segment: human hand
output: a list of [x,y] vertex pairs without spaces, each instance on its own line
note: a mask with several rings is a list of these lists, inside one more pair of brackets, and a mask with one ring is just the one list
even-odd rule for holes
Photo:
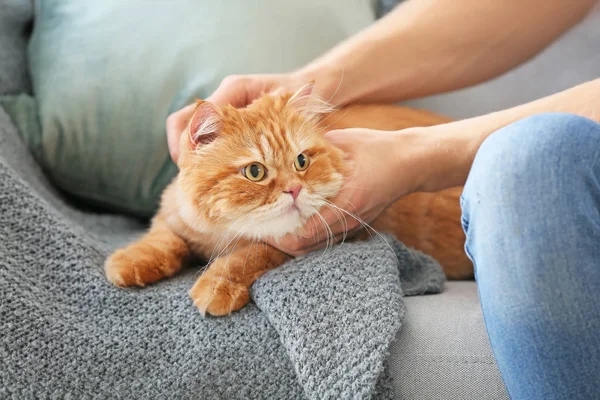
[[[291,73],[289,74],[234,75],[226,77],[214,93],[206,100],[220,107],[231,105],[235,107],[245,107],[264,93],[271,93],[280,90],[294,92],[312,79],[304,73]],[[179,154],[179,143],[181,134],[186,127],[195,110],[195,104],[191,104],[169,115],[166,121],[167,138],[169,150],[173,161],[177,162]],[[319,82],[315,89],[317,94],[322,97],[327,96],[327,84]]]
[[417,190],[421,183],[420,171],[424,171],[426,148],[418,130],[409,129],[401,131],[381,131],[358,128],[331,131],[325,135],[326,139],[346,153],[355,167],[354,173],[349,177],[338,195],[316,215],[309,219],[300,233],[287,235],[278,240],[268,240],[269,244],[290,255],[297,256],[319,249],[340,241],[359,232],[364,225],[370,223],[393,202],[403,195]]

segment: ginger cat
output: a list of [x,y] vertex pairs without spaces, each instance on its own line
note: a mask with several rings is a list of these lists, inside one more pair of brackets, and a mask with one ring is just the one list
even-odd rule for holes
[[[193,258],[209,260],[209,265],[190,290],[190,295],[200,312],[220,316],[242,308],[250,301],[249,289],[258,277],[289,259],[287,255],[261,241],[267,237],[275,237],[294,232],[329,199],[337,194],[352,169],[341,151],[322,138],[325,130],[355,127],[391,130],[442,123],[449,120],[428,112],[386,105],[358,105],[334,111],[311,96],[313,86],[309,83],[294,94],[264,95],[242,110],[229,107],[221,109],[200,100],[186,131],[182,135],[178,175],[163,193],[161,206],[145,236],[127,247],[117,251],[106,260],[105,271],[108,280],[118,286],[143,286],[174,275]],[[431,255],[439,261],[450,279],[472,278],[473,268],[463,250],[465,240],[460,221],[459,196],[463,188],[455,188],[435,193],[415,193],[404,197],[384,211],[372,225],[378,231],[392,234],[407,245]]]

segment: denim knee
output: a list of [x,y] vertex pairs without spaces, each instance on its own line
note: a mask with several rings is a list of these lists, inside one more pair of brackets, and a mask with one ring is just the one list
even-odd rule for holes
[[[473,252],[487,245],[488,240],[503,240],[502,236],[508,234],[498,229],[499,225],[517,232],[524,229],[530,232],[534,230],[535,237],[544,238],[547,222],[562,220],[561,213],[578,213],[572,223],[583,225],[600,223],[597,207],[576,207],[582,196],[595,196],[595,192],[590,189],[600,181],[600,125],[589,119],[566,113],[548,113],[525,118],[509,125],[490,135],[481,146],[476,156],[461,199],[463,225],[467,238],[465,249],[477,266]],[[474,227],[471,220],[476,217],[478,222]],[[478,247],[473,243],[477,237]]]
[[508,205],[512,202],[516,206],[526,201],[550,202],[564,190],[574,189],[574,180],[593,179],[600,176],[599,164],[600,156],[600,124],[586,118],[571,114],[561,113],[545,113],[522,119],[499,130],[488,137],[481,146],[475,158],[463,195],[463,205],[486,191],[488,195],[496,196]]

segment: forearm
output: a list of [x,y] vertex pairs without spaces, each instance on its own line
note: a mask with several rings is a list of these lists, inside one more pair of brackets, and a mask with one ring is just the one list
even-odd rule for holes
[[333,104],[344,104],[352,102],[393,102],[458,89],[490,79],[507,71],[538,53],[581,19],[592,7],[596,0],[409,0],[366,30],[344,42],[299,72],[325,86],[324,92],[332,97]]
[[419,135],[421,143],[423,168],[424,173],[419,182],[417,190],[428,191],[437,191],[445,188],[463,185],[465,182],[477,151],[486,138],[501,128],[520,119],[537,114],[549,112],[561,112],[574,114],[600,122],[600,79],[596,79],[559,93],[517,107],[478,117],[422,129],[414,135]]

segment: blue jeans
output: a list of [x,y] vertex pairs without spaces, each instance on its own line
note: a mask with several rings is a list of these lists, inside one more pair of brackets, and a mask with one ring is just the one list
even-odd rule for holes
[[467,237],[465,248],[474,263],[481,306],[492,348],[511,399],[600,399],[600,124],[574,115],[557,113],[536,115],[514,123],[492,134],[479,149],[466,184],[461,202],[463,213],[463,224]]

